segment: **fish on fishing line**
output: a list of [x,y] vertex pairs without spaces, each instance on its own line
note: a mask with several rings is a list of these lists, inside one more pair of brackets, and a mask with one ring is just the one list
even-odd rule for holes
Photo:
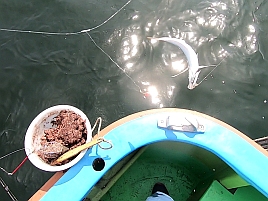
[[[151,39],[168,42],[181,48],[181,49],[187,57],[188,63],[189,74],[188,78],[189,80],[188,89],[193,89],[199,85],[213,70],[218,67],[223,60],[217,65],[201,66],[200,67],[198,61],[198,57],[197,55],[190,45],[188,45],[185,41],[181,39],[165,37],[157,38],[147,37]],[[97,45],[93,39],[88,33],[102,26],[108,22],[109,21],[130,3],[132,2],[132,0],[128,0],[123,6],[102,23],[92,28],[87,29],[75,32],[68,32],[64,33],[56,32],[30,31],[32,30],[22,30],[12,29],[0,28],[0,31],[14,32],[25,33],[37,34],[52,35],[68,35],[87,34],[96,46],[115,64],[118,68],[124,72],[126,76],[130,79],[139,90],[142,94],[144,94],[143,90],[138,85],[129,75],[125,73],[123,69],[102,49]],[[214,66],[216,67],[199,83],[197,83],[197,80],[202,68],[211,67]],[[188,70],[186,68],[186,70],[176,75],[175,75],[171,77],[175,77],[183,73],[184,72]]]
[[[182,50],[186,57],[188,61],[188,68],[184,71],[171,77],[175,77],[183,73],[188,69],[189,73],[188,78],[189,82],[188,85],[188,89],[192,90],[193,89],[199,85],[212,71],[220,65],[223,60],[218,64],[217,65],[201,66],[199,64],[198,60],[198,56],[191,46],[181,39],[165,37],[156,38],[152,37],[146,37],[151,40],[164,41],[172,44],[178,47]],[[197,80],[199,75],[202,69],[208,67],[214,67],[214,69],[199,83],[197,83]]]

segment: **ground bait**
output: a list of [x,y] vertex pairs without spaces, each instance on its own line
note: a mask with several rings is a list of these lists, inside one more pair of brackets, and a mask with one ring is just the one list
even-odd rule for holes
[[[55,141],[58,142],[66,147],[70,149],[72,149],[83,144],[85,144],[87,137],[86,120],[83,120],[80,115],[77,114],[72,111],[67,110],[63,110],[54,118],[53,119],[51,123],[52,123],[53,127],[44,131],[44,135],[41,139],[41,145],[43,145],[47,143],[47,142],[51,142]],[[45,154],[39,151],[38,153],[39,157],[47,163],[50,164],[57,159],[60,155],[59,155],[55,158],[47,158]],[[71,160],[77,156],[75,156],[71,158],[66,160],[61,163],[57,164],[58,165],[62,165],[67,163]]]

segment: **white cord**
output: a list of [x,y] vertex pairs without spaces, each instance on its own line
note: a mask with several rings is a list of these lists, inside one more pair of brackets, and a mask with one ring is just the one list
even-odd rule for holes
[[[96,127],[96,126],[98,123],[99,121],[98,131],[97,129],[97,134],[96,134],[98,138],[99,140],[100,138],[100,143],[98,143],[98,146],[102,149],[103,149],[107,150],[112,148],[113,146],[112,142],[107,140],[103,137],[99,137],[99,133],[101,128],[102,120],[102,118],[100,117],[98,117],[93,127],[92,128],[92,133]],[[107,147],[102,147],[100,144],[101,142],[105,142],[109,144],[111,146]]]

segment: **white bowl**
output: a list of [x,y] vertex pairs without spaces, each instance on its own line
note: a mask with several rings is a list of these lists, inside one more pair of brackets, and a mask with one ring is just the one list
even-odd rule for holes
[[80,115],[83,120],[86,120],[87,138],[86,142],[90,142],[92,138],[92,134],[91,125],[87,117],[82,111],[75,107],[68,105],[58,105],[49,108],[40,113],[31,123],[26,132],[24,146],[25,144],[25,150],[26,154],[33,165],[42,170],[53,172],[57,171],[61,171],[69,168],[74,165],[85,155],[86,151],[86,150],[82,151],[78,156],[69,162],[63,165],[57,166],[53,166],[46,163],[34,152],[39,149],[40,145],[40,137],[44,135],[44,130],[50,128],[51,128],[51,120],[56,116],[63,110],[67,110],[72,111],[79,115]]

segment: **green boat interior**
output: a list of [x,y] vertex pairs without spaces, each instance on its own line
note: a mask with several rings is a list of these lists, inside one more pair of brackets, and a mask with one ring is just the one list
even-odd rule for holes
[[150,144],[135,151],[125,157],[121,160],[106,173],[91,190],[86,199],[93,201],[108,201],[112,200],[123,201],[138,201],[145,200],[151,193],[151,189],[156,182],[161,182],[165,184],[172,198],[177,201],[189,201],[193,200],[210,201],[220,200],[223,201],[241,201],[250,200],[267,201],[268,199],[245,181],[222,160],[211,152],[197,146],[180,142],[167,141]]

